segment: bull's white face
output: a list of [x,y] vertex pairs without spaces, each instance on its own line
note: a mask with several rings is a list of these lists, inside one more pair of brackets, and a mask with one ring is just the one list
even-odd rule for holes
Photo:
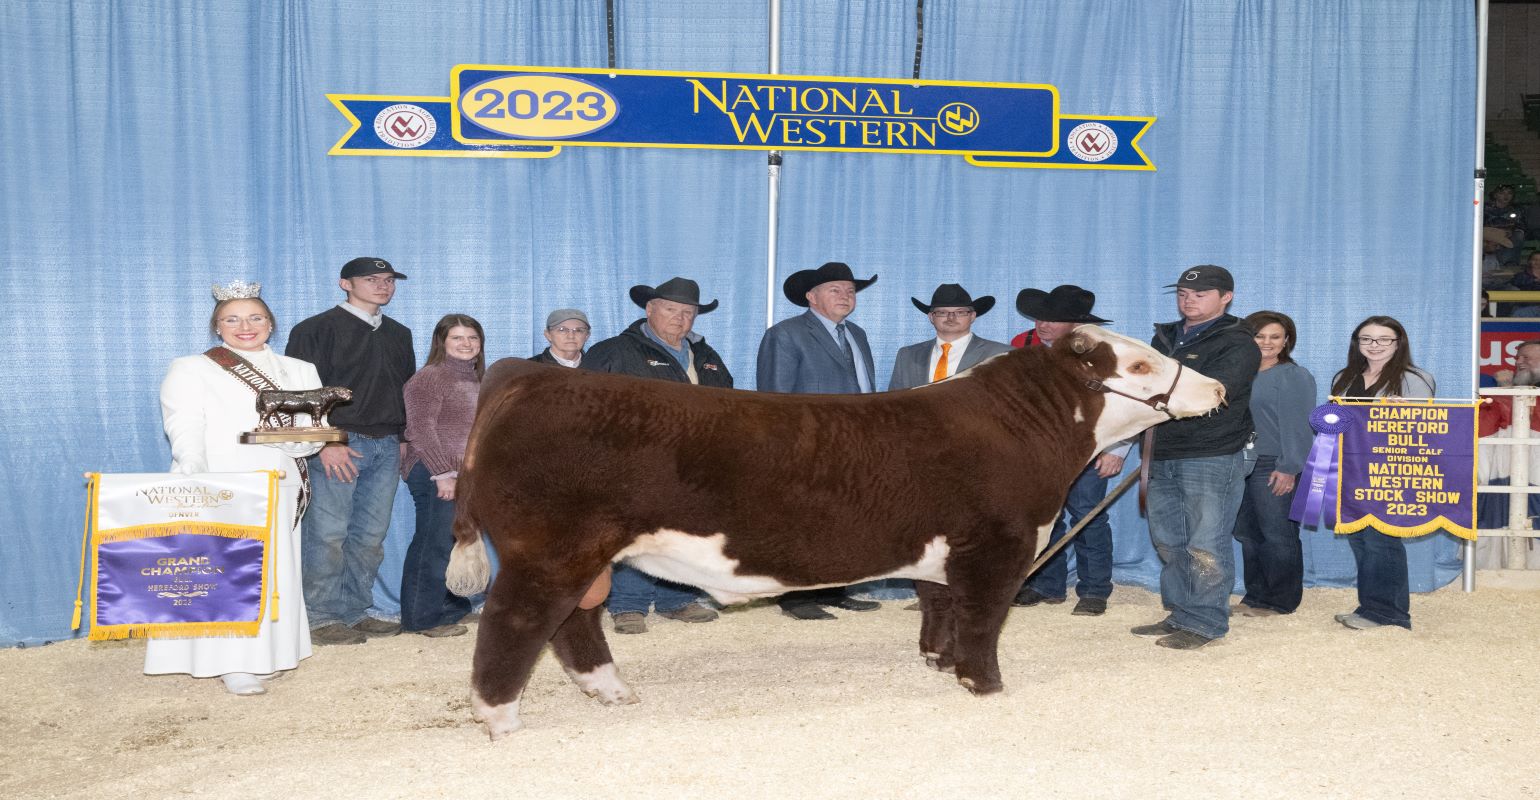
[[1203,415],[1219,407],[1225,400],[1224,388],[1219,382],[1190,369],[1179,369],[1178,362],[1143,343],[1093,325],[1082,325],[1072,332],[1069,343],[1073,352],[1089,354],[1098,344],[1108,344],[1117,360],[1114,374],[1101,379],[1103,384],[1116,391],[1104,394],[1106,405],[1096,427],[1098,450],[1168,419],[1167,413],[1144,403],[1145,399],[1171,392],[1166,405],[1171,417],[1182,418]]

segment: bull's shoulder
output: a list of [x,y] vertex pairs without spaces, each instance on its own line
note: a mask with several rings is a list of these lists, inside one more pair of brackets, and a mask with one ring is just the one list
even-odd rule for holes
[[522,377],[533,374],[543,374],[550,371],[567,369],[558,365],[547,364],[529,359],[516,357],[506,357],[496,361],[486,369],[481,385],[481,393],[483,397],[501,389],[506,385]]

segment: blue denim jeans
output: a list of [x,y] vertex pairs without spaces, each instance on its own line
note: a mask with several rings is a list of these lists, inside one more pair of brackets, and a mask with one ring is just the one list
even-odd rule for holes
[[[1113,534],[1107,515],[1104,511],[1086,525],[1070,544],[1075,553],[1077,582],[1076,593],[1081,598],[1109,598],[1112,590],[1112,558]],[[1064,507],[1051,530],[1049,544],[1060,541],[1067,532],[1069,526],[1076,524],[1106,496],[1108,479],[1098,475],[1093,462],[1071,484]],[[1028,585],[1042,596],[1064,598],[1067,592],[1067,552],[1061,550],[1028,581]]]
[[383,556],[383,542],[388,531],[399,478],[399,441],[397,436],[369,437],[351,433],[348,446],[361,455],[353,460],[360,473],[352,483],[329,479],[317,455],[307,459],[312,485],[312,501],[304,517],[301,546],[304,594],[312,630],[335,622],[350,626],[364,619],[372,603],[372,590]]
[[1244,489],[1244,458],[1240,451],[1229,455],[1152,461],[1147,504],[1148,522],[1152,540],[1162,563],[1160,582],[1163,605],[1170,611],[1166,621],[1173,626],[1212,639],[1227,634],[1229,621],[1229,599],[1234,582],[1233,547],[1231,533]]
[[1410,629],[1408,568],[1403,538],[1391,536],[1367,528],[1348,536],[1357,567],[1357,588],[1359,605],[1354,613],[1381,624],[1394,625]]
[[1241,603],[1287,614],[1296,610],[1301,602],[1304,570],[1299,524],[1288,519],[1295,492],[1275,496],[1267,481],[1275,469],[1277,456],[1259,456],[1254,471],[1247,477],[1242,501],[1235,520],[1233,536],[1241,544],[1243,575],[1246,592]]
[[611,589],[607,601],[607,609],[612,614],[635,612],[645,614],[654,607],[658,612],[675,611],[699,599],[699,593],[694,588],[660,579],[621,563],[613,565]]
[[415,506],[415,530],[404,559],[400,593],[401,623],[404,630],[419,631],[456,622],[473,609],[471,600],[455,595],[446,589],[445,576],[454,541],[452,529],[456,503],[438,498],[437,487],[425,465],[419,461],[409,472],[406,481]]

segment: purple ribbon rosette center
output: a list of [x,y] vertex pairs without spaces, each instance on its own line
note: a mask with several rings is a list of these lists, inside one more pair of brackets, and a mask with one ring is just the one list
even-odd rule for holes
[[1337,523],[1336,514],[1337,497],[1340,481],[1337,471],[1337,451],[1338,437],[1352,427],[1355,417],[1345,408],[1331,402],[1315,407],[1310,416],[1310,424],[1316,435],[1299,482],[1305,491],[1297,492],[1290,511],[1290,518],[1308,526],[1317,526],[1324,510],[1327,528],[1335,529]]

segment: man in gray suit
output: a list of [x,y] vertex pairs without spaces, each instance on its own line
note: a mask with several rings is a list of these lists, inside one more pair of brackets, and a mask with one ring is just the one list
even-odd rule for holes
[[[856,307],[856,294],[876,281],[876,276],[857,281],[847,263],[829,262],[815,269],[797,271],[784,282],[783,293],[792,304],[810,309],[805,313],[782,321],[767,329],[759,348],[757,362],[757,388],[761,391],[791,393],[869,393],[875,391],[874,362],[864,329],[846,320]],[[786,593],[777,601],[784,613],[799,620],[835,619],[820,605],[855,611],[869,611],[880,607],[880,603],[848,597],[843,588],[834,588]]]
[[889,391],[911,388],[942,380],[971,367],[992,356],[1009,352],[1009,345],[975,336],[971,330],[974,321],[988,312],[995,305],[995,298],[985,295],[976,300],[959,284],[942,284],[935,290],[930,304],[923,303],[917,298],[910,298],[917,309],[927,315],[937,334],[935,338],[904,347],[898,351],[889,385]]

